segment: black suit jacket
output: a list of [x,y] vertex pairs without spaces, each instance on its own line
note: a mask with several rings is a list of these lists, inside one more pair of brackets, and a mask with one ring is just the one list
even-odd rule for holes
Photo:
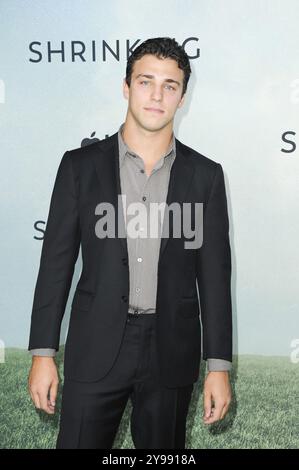
[[[59,348],[60,330],[80,245],[82,252],[82,271],[73,297],[69,327],[65,348],[64,365],[64,377],[76,381],[92,382],[103,378],[112,367],[120,346],[126,322],[129,296],[129,271],[126,238],[98,238],[95,233],[95,225],[100,216],[95,215],[95,206],[101,202],[110,202],[117,208],[117,197],[121,194],[118,155],[117,132],[108,138],[90,145],[65,152],[59,166],[52,194],[33,302],[29,343],[28,349],[41,348]],[[176,157],[171,172],[166,203],[203,202],[203,245],[197,249],[184,249],[184,238],[172,238],[170,217],[170,238],[162,238],[159,257],[156,311],[157,319],[157,341],[160,380],[166,387],[178,387],[193,383],[199,378],[200,357],[232,360],[231,261],[228,212],[223,172],[220,164],[202,155],[176,139]],[[196,278],[198,282],[199,298],[196,287]]]

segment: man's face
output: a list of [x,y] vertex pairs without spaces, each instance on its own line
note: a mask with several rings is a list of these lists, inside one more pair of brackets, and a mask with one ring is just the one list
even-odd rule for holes
[[[159,59],[151,54],[147,54],[133,64],[133,68],[130,88],[126,83],[124,78],[123,90],[124,96],[128,101],[128,111],[139,125],[145,129],[153,131],[164,128],[169,122],[173,120],[177,108],[181,107],[185,96],[181,98],[184,74],[183,70],[179,69],[177,62],[172,59]],[[154,111],[149,109],[154,108],[161,111]]]

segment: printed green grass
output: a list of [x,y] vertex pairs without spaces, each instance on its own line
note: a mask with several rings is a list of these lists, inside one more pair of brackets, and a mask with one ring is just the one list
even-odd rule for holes
[[[213,448],[247,449],[262,448],[299,448],[299,364],[293,364],[285,357],[248,356],[235,356],[231,376],[233,399],[229,413],[222,421],[206,427],[202,421],[202,389],[205,372],[205,362],[202,362],[200,378],[195,385],[187,422],[186,448],[202,449]],[[5,363],[0,364],[0,401],[1,405],[0,426],[0,448],[26,449],[31,448],[42,449],[55,447],[58,430],[61,393],[63,382],[63,346],[55,358],[59,369],[60,383],[56,415],[50,415],[35,409],[28,392],[27,380],[31,362],[31,356],[27,351],[13,348],[6,349]],[[130,433],[130,422],[131,404],[129,400],[113,448],[134,448]]]

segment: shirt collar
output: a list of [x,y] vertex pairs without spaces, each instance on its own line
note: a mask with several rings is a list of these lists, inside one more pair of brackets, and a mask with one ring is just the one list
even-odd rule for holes
[[[122,132],[124,125],[124,123],[122,123],[119,128],[118,133],[119,154],[120,164],[121,166],[124,162],[124,160],[127,153],[131,154],[132,155],[138,156],[137,154],[130,149],[124,140],[122,136]],[[172,164],[176,155],[175,136],[173,132],[171,141],[165,154],[164,153],[164,158],[168,157],[172,160]]]

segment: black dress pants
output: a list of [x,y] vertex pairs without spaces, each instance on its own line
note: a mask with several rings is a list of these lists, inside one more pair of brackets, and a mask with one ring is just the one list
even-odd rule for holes
[[128,314],[127,322],[119,352],[111,369],[101,380],[91,383],[65,380],[63,385],[59,435],[56,444],[56,448],[112,449],[113,444],[124,411],[129,398],[132,404],[132,413],[130,419],[130,428],[133,442],[136,449],[185,449],[186,420],[194,384],[177,388],[167,388],[158,383],[157,374],[158,359],[156,351],[156,314]]

